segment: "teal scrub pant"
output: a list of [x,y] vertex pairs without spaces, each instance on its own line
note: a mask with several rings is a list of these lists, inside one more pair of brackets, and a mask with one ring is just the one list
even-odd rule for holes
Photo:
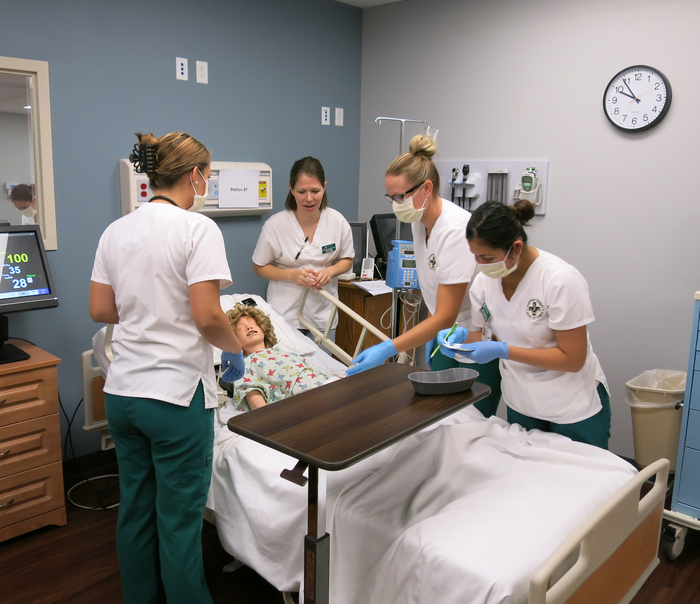
[[125,397],[105,394],[105,404],[110,432],[114,440],[118,460],[121,497],[117,528],[117,546],[122,577],[123,601],[127,604],[206,604],[212,602],[204,575],[201,541],[203,514],[212,471],[213,441],[213,409],[206,409],[201,381],[188,408],[152,399]]
[[547,432],[561,434],[579,442],[590,444],[607,450],[611,426],[611,417],[610,398],[603,384],[599,383],[597,389],[603,408],[595,415],[588,419],[570,424],[559,424],[526,416],[508,407],[507,412],[508,423],[516,423],[528,430],[536,429]]
[[431,370],[436,371],[457,367],[463,367],[475,370],[479,372],[479,376],[476,381],[485,384],[491,388],[491,393],[485,398],[473,404],[486,418],[496,415],[501,395],[501,377],[499,367],[499,360],[495,359],[489,363],[481,364],[474,363],[468,364],[462,363],[443,355],[439,350],[433,358],[431,362]]

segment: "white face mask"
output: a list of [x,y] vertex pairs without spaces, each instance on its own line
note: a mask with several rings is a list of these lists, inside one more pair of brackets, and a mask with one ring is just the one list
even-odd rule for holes
[[505,277],[515,271],[518,266],[520,257],[517,259],[515,263],[510,269],[506,267],[505,260],[510,253],[512,246],[511,247],[506,254],[504,260],[492,263],[484,264],[480,264],[479,267],[482,273],[489,277],[496,279]]
[[197,170],[204,181],[205,185],[205,195],[197,195],[197,189],[191,179],[191,182],[195,193],[193,205],[187,210],[193,212],[198,212],[202,209],[205,204],[207,198],[208,188],[207,180],[203,176],[199,169]]
[[31,218],[35,216],[37,212],[37,210],[32,208],[31,206],[30,206],[20,211],[22,215],[28,218]]
[[421,218],[427,203],[427,195],[424,201],[423,205],[420,209],[416,209],[413,204],[413,198],[416,193],[414,193],[411,197],[405,198],[402,203],[392,202],[392,210],[398,220],[404,223],[411,223],[418,222]]

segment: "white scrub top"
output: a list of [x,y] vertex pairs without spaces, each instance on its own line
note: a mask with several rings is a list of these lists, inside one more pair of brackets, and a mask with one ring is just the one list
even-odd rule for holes
[[[346,219],[336,210],[326,207],[321,213],[312,242],[304,243],[305,235],[293,211],[285,210],[270,217],[264,224],[252,257],[253,262],[259,266],[271,265],[284,269],[293,269],[310,268],[318,271],[331,266],[343,258],[354,258],[354,250],[351,229]],[[304,288],[290,281],[277,281],[271,280],[268,285],[267,299],[271,306],[295,327],[299,329],[303,327],[298,319],[297,309]],[[312,290],[308,295],[303,316],[318,329],[324,332],[332,307],[319,293]],[[323,288],[333,296],[338,297],[337,277]],[[337,326],[337,316],[332,327]]]
[[[435,314],[437,303],[437,291],[440,284],[454,284],[471,282],[476,270],[476,260],[469,247],[466,237],[466,227],[472,214],[448,200],[442,199],[442,211],[433,228],[427,243],[425,226],[420,222],[411,223],[419,282],[424,301],[431,314]],[[460,326],[473,330],[469,296],[465,294],[457,319]]]
[[188,407],[200,380],[203,384],[206,408],[218,407],[212,348],[200,334],[192,318],[188,286],[200,282],[219,279],[221,289],[232,285],[223,238],[218,226],[208,217],[166,204],[148,203],[111,224],[105,231],[99,241],[91,280],[113,287],[120,323],[112,347],[114,358],[107,375],[104,391],[118,396],[150,398]]
[[[501,279],[494,279],[480,273],[476,277],[470,291],[474,324],[478,330],[488,325],[499,340],[513,346],[528,348],[545,348],[557,346],[555,330],[568,330],[591,324],[594,320],[587,283],[577,269],[552,254],[539,250],[539,256],[528,269],[510,300],[503,293]],[[526,416],[562,424],[574,423],[591,417],[600,411],[602,407],[596,388],[600,382],[608,389],[604,373],[588,339],[586,360],[582,369],[576,373],[545,370],[509,360],[500,360],[503,399],[509,407]]]

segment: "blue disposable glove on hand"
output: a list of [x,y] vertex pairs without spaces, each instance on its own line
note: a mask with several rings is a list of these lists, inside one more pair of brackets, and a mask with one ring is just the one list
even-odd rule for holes
[[440,346],[440,353],[449,358],[455,359],[455,351],[448,348],[447,344],[463,343],[467,338],[469,333],[467,328],[461,327],[457,327],[451,335],[447,339],[447,335],[450,331],[450,329],[445,329],[438,332],[437,337],[437,342]]
[[432,369],[432,356],[433,352],[437,346],[437,338],[433,338],[428,342],[426,343],[425,348],[425,360],[427,365]]
[[473,350],[455,351],[459,354],[474,362],[481,364],[490,362],[495,359],[509,359],[509,350],[508,346],[505,342],[489,341],[479,341],[465,345]]
[[382,364],[389,358],[397,354],[397,349],[391,340],[386,340],[361,352],[352,362],[353,364],[345,373],[349,376],[376,367]]
[[223,372],[220,378],[225,382],[232,383],[241,378],[245,372],[245,367],[243,355],[243,352],[236,354],[223,351],[221,355],[221,364]]

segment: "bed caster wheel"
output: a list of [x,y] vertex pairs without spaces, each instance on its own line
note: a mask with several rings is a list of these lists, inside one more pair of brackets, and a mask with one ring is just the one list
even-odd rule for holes
[[684,548],[686,535],[688,530],[687,527],[681,527],[670,523],[664,530],[663,535],[664,542],[663,551],[665,558],[670,561],[676,560],[681,554]]

